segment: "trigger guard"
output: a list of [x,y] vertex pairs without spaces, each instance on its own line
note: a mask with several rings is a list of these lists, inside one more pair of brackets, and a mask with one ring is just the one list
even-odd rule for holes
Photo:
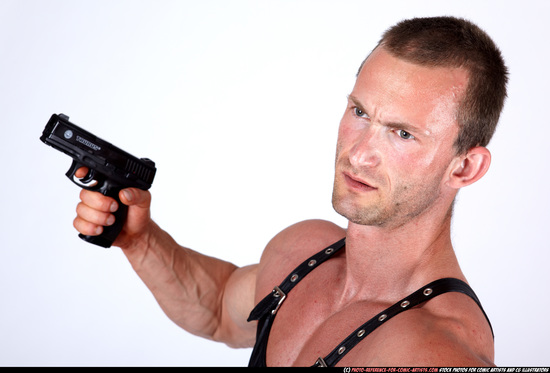
[[95,179],[96,174],[93,168],[88,167],[88,173],[82,178],[79,178],[75,176],[77,170],[82,167],[87,167],[86,165],[80,164],[77,160],[73,160],[71,166],[67,172],[66,175],[72,182],[81,187],[85,189],[89,189],[93,190],[99,183],[99,181]]
[[93,188],[99,184],[99,181],[94,179],[93,176],[93,172],[91,177],[89,177],[90,171],[84,178],[80,179],[73,175],[72,181],[79,186],[85,189],[89,189]]

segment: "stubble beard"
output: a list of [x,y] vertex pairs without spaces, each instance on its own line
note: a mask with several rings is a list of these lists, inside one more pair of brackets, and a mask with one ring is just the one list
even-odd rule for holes
[[367,200],[352,192],[349,192],[342,177],[335,175],[332,202],[335,211],[346,218],[351,222],[360,225],[391,228],[400,227],[428,210],[440,197],[440,186],[437,178],[420,182],[396,182],[388,195],[384,193],[387,189],[385,184],[377,185],[378,189],[367,193],[373,193]]

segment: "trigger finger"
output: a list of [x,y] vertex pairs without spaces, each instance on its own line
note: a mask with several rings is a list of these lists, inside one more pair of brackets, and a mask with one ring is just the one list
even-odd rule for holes
[[85,177],[88,174],[89,170],[87,167],[81,167],[75,172],[75,176],[80,179]]

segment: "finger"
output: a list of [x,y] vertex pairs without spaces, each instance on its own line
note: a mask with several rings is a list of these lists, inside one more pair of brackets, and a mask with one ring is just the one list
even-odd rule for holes
[[119,197],[122,203],[130,206],[133,205],[144,208],[148,208],[151,203],[151,195],[149,191],[145,191],[137,188],[125,188],[119,193]]
[[79,218],[90,223],[95,225],[108,226],[112,225],[115,221],[115,216],[107,212],[103,212],[92,208],[82,202],[77,205],[76,211]]
[[118,208],[118,204],[113,198],[105,196],[98,192],[89,191],[84,189],[82,189],[80,193],[80,198],[83,203],[92,208],[104,212],[115,212]]
[[99,235],[103,232],[103,228],[101,225],[97,225],[84,220],[77,216],[73,221],[73,225],[81,234],[86,235],[94,236]]
[[89,171],[90,170],[86,167],[81,167],[75,172],[75,176],[80,179],[85,177]]

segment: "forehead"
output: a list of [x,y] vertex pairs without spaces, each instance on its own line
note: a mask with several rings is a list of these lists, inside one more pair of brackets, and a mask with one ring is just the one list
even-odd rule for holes
[[426,130],[433,131],[440,127],[457,126],[456,117],[459,102],[463,95],[468,81],[468,74],[466,70],[458,68],[428,67],[422,66],[405,61],[395,57],[382,48],[376,48],[365,62],[357,78],[352,95],[362,102],[372,119],[383,121],[390,121],[407,122]]

